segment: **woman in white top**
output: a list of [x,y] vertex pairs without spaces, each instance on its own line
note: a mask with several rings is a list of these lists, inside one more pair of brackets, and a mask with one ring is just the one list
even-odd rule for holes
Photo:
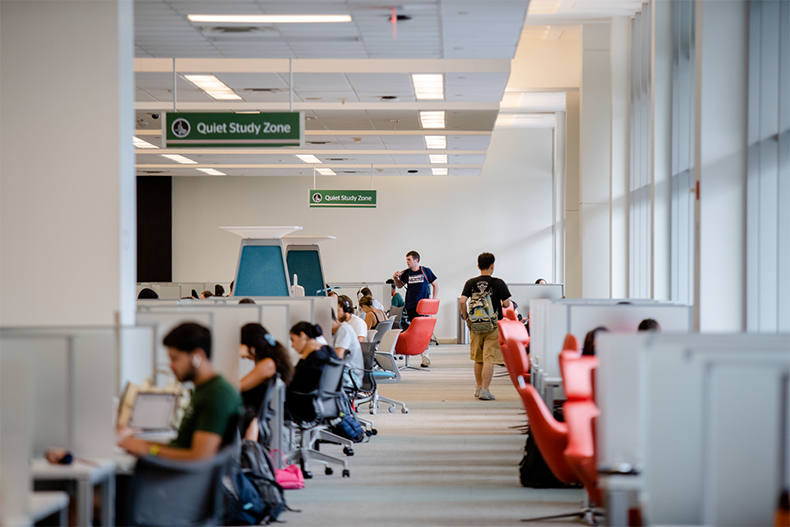
[[380,322],[387,320],[387,316],[383,310],[374,307],[372,297],[368,296],[364,296],[359,302],[361,308],[365,314],[365,320],[368,330],[371,330],[376,328]]

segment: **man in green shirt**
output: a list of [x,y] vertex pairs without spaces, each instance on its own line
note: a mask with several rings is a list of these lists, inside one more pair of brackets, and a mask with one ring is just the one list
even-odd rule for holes
[[393,279],[389,279],[385,282],[391,285],[391,307],[404,307],[404,301],[401,295],[397,292],[395,284]]
[[231,443],[234,439],[242,409],[242,402],[238,391],[215,371],[211,362],[211,335],[208,329],[196,323],[185,323],[173,329],[162,341],[168,349],[170,367],[180,382],[192,381],[196,387],[180,425],[177,438],[168,445],[153,443],[133,437],[133,432],[127,425],[118,429],[118,445],[136,456],[152,455],[174,460],[195,460],[213,457],[224,446]]

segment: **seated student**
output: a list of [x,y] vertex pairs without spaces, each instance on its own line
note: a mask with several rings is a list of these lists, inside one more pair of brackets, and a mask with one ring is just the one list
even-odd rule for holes
[[338,298],[338,319],[342,322],[347,322],[354,330],[358,338],[359,342],[364,342],[367,337],[367,326],[363,320],[354,314],[354,307],[353,303],[349,297],[345,295],[340,295]]
[[595,356],[595,339],[597,335],[601,332],[608,332],[609,330],[605,327],[599,326],[586,334],[582,351],[583,356]]
[[357,295],[358,301],[362,298],[366,296],[371,297],[373,307],[380,310],[384,311],[384,306],[377,300],[373,296],[372,291],[367,287],[363,287],[365,288],[360,289]]
[[294,375],[286,392],[285,409],[294,420],[309,422],[316,418],[311,399],[296,395],[300,393],[307,394],[317,389],[324,365],[331,360],[338,360],[337,354],[333,348],[316,340],[323,334],[321,326],[302,321],[291,327],[290,334],[291,346],[301,357],[295,368]]
[[369,296],[363,296],[359,303],[362,310],[365,314],[365,318],[364,320],[369,330],[376,328],[380,322],[387,320],[387,316],[383,310],[374,307],[373,302],[375,301]]
[[386,280],[386,283],[391,285],[391,307],[403,307],[405,304],[402,296],[398,293],[393,279],[391,278]]
[[203,291],[200,296],[201,299],[207,299],[212,297],[213,296],[214,296],[210,291],[206,290],[207,291]]
[[655,320],[651,318],[642,320],[639,324],[637,331],[639,332],[643,331],[654,332],[660,332],[661,330],[659,323]]
[[239,301],[239,304],[256,304],[254,300],[250,298],[244,298]]
[[195,460],[213,457],[224,446],[232,443],[235,439],[238,422],[242,412],[242,400],[235,388],[214,371],[211,361],[211,335],[208,329],[196,323],[184,323],[173,329],[162,341],[167,348],[170,360],[170,368],[180,382],[192,381],[195,389],[178,431],[178,436],[167,446],[132,437],[133,430],[127,426],[118,427],[117,445],[136,456],[152,455],[175,460]]
[[536,280],[535,283],[536,284],[542,285],[543,284],[547,284],[546,280],[544,279],[540,278]]
[[255,367],[240,380],[240,387],[245,411],[241,429],[246,439],[257,440],[258,432],[257,417],[268,387],[268,381],[277,372],[287,387],[293,376],[294,369],[290,362],[287,350],[259,323],[249,323],[241,328],[241,337],[240,354],[241,358],[255,361]]
[[153,290],[149,288],[143,288],[138,295],[137,299],[158,299],[159,297],[157,293]]
[[346,322],[339,321],[335,315],[334,311],[331,311],[332,321],[333,346],[338,357],[344,360],[347,366],[346,385],[360,385],[359,380],[364,372],[364,363],[360,343],[352,327]]
[[214,296],[219,297],[223,297],[225,292],[224,287],[220,284],[216,284],[215,287]]

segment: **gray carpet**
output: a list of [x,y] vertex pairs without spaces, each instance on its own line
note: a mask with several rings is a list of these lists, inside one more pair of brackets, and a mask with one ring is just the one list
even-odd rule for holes
[[[491,390],[497,401],[480,401],[474,397],[474,376],[467,346],[444,345],[431,348],[432,367],[427,371],[406,371],[400,384],[380,386],[381,394],[406,402],[410,413],[388,413],[385,405],[372,417],[364,406],[360,416],[372,420],[379,433],[370,442],[356,445],[354,457],[348,457],[351,478],[342,478],[339,467],[332,476],[324,475],[322,463],[312,463],[314,478],[307,481],[305,489],[285,492],[288,505],[303,512],[286,512],[279,518],[291,525],[328,527],[361,525],[458,526],[573,525],[580,523],[558,520],[542,523],[521,524],[520,519],[576,511],[584,498],[581,489],[531,489],[520,486],[517,466],[522,456],[525,437],[516,429],[525,419],[520,398],[507,377],[495,377]],[[333,455],[343,456],[339,446],[322,445],[322,450]]]

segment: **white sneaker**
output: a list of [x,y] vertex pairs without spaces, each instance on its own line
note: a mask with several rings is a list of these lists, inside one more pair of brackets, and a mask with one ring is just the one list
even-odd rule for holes
[[426,368],[430,367],[431,363],[430,359],[427,357],[423,356],[421,363],[421,367]]
[[493,394],[488,390],[482,390],[482,388],[478,397],[481,400],[495,400],[495,398]]
[[476,387],[475,392],[475,397],[478,398],[479,398],[482,388],[480,387]]

